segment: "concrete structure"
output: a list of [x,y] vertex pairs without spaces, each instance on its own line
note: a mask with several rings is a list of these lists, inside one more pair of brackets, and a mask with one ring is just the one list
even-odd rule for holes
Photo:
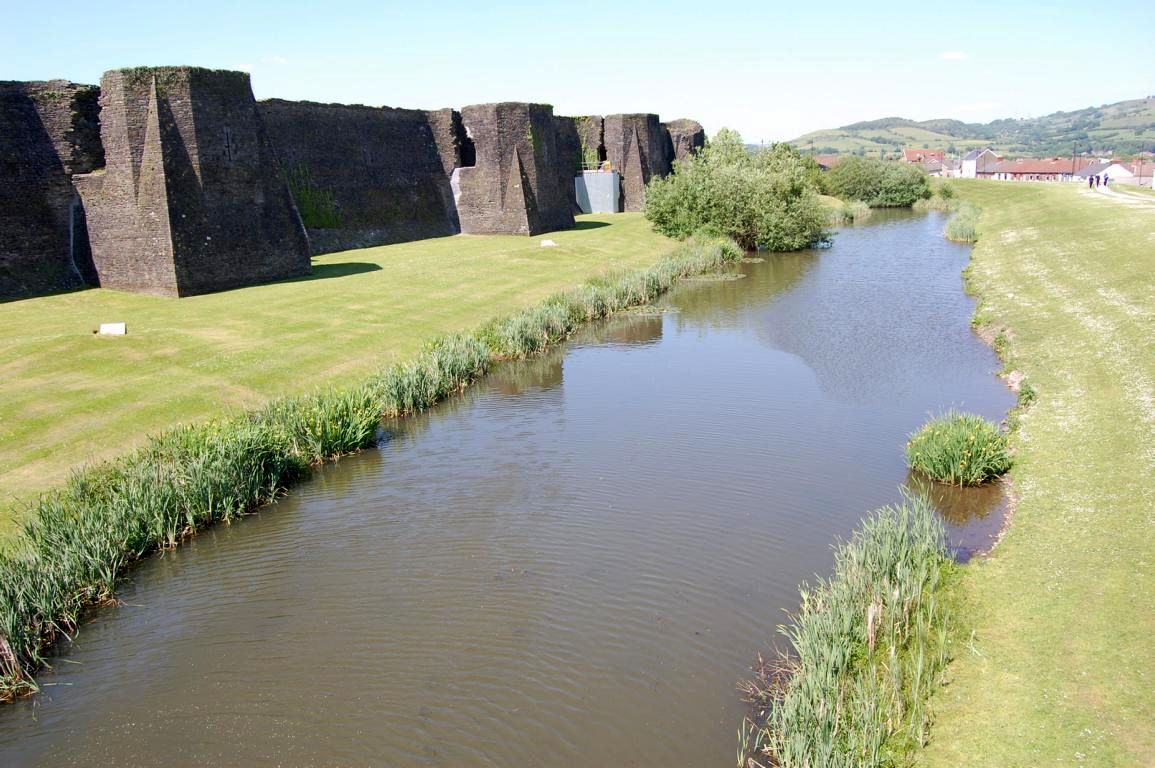
[[93,279],[84,212],[72,183],[71,174],[88,172],[104,164],[98,124],[98,88],[59,80],[46,82],[0,82],[0,298],[80,287]]
[[616,171],[584,171],[573,180],[579,209],[583,213],[616,213],[621,211],[621,177]]
[[181,297],[310,273],[308,240],[258,114],[247,73],[179,67],[124,69],[104,74],[101,89],[101,129],[106,168],[74,177],[87,214],[93,261],[101,287]]
[[[537,234],[548,231],[573,227],[573,197],[568,184],[563,188],[557,169],[559,158],[552,107],[547,105],[507,102],[467,106],[461,110],[461,119],[466,135],[472,142],[476,152],[476,165],[456,169],[452,179],[461,232],[471,234]],[[572,159],[565,164],[572,168]]]
[[662,126],[656,114],[619,114],[605,117],[603,132],[606,154],[612,168],[622,175],[622,205],[624,211],[640,211],[644,209],[645,187],[654,176],[666,176],[671,171],[673,151],[669,134]]
[[62,82],[0,84],[0,299],[90,285],[181,297],[309,273],[309,254],[459,233],[534,234],[571,227],[579,207],[577,176],[608,163],[616,171],[592,183],[617,185],[592,195],[590,210],[642,210],[646,183],[670,172],[673,158],[686,157],[704,144],[702,126],[688,119],[663,124],[652,114],[570,117],[554,116],[550,106],[511,102],[431,111],[270,100],[257,105],[246,73],[179,67],[123,69],[105,73],[101,88]]

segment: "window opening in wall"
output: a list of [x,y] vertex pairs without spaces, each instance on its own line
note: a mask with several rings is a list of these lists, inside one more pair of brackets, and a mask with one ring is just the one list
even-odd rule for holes
[[231,129],[230,127],[226,126],[224,128],[224,142],[226,159],[228,162],[232,162],[234,158],[234,146]]
[[476,164],[476,150],[474,142],[471,135],[470,129],[466,126],[464,138],[463,136],[460,149],[461,161],[461,167],[474,167]]

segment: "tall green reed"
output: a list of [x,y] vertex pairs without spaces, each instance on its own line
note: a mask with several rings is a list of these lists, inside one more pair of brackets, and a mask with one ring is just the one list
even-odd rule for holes
[[746,688],[762,714],[748,721],[741,732],[738,766],[771,765],[789,767],[859,768],[902,764],[913,749],[925,743],[930,718],[927,701],[939,683],[948,659],[950,612],[943,599],[943,586],[954,566],[947,553],[943,526],[925,499],[909,499],[902,504],[877,510],[836,552],[833,576],[809,588],[803,586],[801,607],[790,623],[780,628],[791,648]]

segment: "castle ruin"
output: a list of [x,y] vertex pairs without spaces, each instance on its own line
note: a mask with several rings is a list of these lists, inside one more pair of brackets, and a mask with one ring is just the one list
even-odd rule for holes
[[432,111],[274,100],[255,102],[247,73],[184,67],[152,67],[107,71],[99,87],[65,82],[0,82],[0,300],[92,285],[169,296],[193,295],[309,274],[309,255],[461,233],[531,235],[572,227],[578,210],[574,177],[604,161],[621,175],[620,210],[642,210],[646,183],[704,144],[701,126],[685,119],[664,124],[653,114],[558,117],[548,105],[511,102]]

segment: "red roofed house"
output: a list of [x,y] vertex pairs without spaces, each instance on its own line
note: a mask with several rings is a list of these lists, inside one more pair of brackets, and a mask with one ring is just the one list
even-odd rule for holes
[[1054,157],[1045,159],[1025,158],[1014,160],[1006,160],[977,173],[977,177],[998,180],[1025,181],[1071,181],[1079,171],[1096,162],[1095,158],[1062,158]]
[[945,151],[941,149],[932,150],[928,149],[904,149],[902,158],[903,162],[925,164],[933,161],[938,163],[940,167],[945,159]]

